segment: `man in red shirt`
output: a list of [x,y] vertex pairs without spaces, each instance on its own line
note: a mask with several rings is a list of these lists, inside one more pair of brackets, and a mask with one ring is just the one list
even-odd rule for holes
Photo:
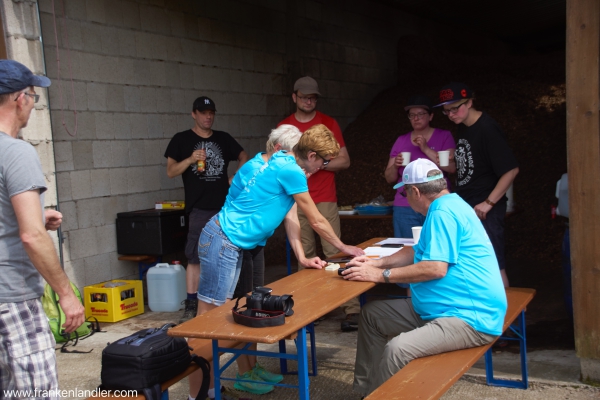
[[[323,168],[308,178],[309,193],[321,214],[328,220],[337,236],[341,237],[340,221],[338,212],[335,182],[335,172],[347,169],[350,165],[350,158],[346,148],[340,127],[335,119],[316,110],[316,107],[320,94],[317,82],[307,75],[295,81],[292,98],[296,106],[296,111],[277,125],[288,124],[295,126],[302,132],[318,124],[323,124],[333,133],[340,146],[340,154]],[[302,243],[306,257],[311,258],[316,256],[316,246],[315,233],[303,213],[299,210],[298,214],[301,226],[301,235]],[[350,331],[358,329],[358,316],[360,309],[358,299],[354,299],[341,306],[347,317],[341,324],[342,331]],[[337,253],[337,249],[321,238],[321,243],[325,256],[328,258]]]

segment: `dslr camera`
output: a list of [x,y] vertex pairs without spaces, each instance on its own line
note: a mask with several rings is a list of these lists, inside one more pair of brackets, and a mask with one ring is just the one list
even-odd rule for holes
[[255,288],[253,292],[249,295],[246,295],[246,305],[248,310],[282,311],[284,312],[286,317],[294,314],[293,308],[294,302],[291,295],[286,294],[281,296],[271,295],[272,289],[267,287],[259,287],[261,286]]

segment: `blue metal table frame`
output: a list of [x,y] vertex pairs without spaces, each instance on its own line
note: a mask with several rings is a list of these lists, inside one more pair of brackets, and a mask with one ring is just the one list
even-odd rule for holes
[[[284,339],[279,342],[279,352],[273,352],[253,350],[248,349],[252,343],[248,343],[241,349],[218,347],[218,339],[213,339],[213,352],[214,380],[215,388],[221,388],[221,380],[226,380],[235,381],[238,379],[221,377],[221,374],[241,355],[251,355],[275,358],[279,358],[282,372],[282,374],[298,374],[298,385],[292,385],[280,383],[271,385],[288,388],[297,388],[299,391],[299,398],[302,400],[309,400],[309,375],[315,376],[317,372],[316,367],[316,359],[314,337],[313,335],[311,340],[312,374],[309,374],[308,365],[308,354],[306,341],[307,339],[306,333],[308,329],[314,331],[314,327],[312,323],[308,326],[304,327],[297,331],[298,335],[295,340],[297,354],[290,354],[286,352]],[[298,372],[287,372],[287,360],[293,360],[297,361],[298,367]],[[233,357],[229,360],[221,367],[219,356],[220,353],[232,353]],[[221,391],[215,390],[215,400],[221,400]],[[238,380],[242,382],[254,382],[250,380]]]

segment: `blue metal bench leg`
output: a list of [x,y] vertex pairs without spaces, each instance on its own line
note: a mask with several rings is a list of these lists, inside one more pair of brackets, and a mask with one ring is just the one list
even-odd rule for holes
[[495,379],[493,373],[492,348],[488,349],[485,354],[486,380],[487,384],[491,386],[496,386],[513,388],[528,389],[528,372],[527,367],[526,344],[525,311],[522,311],[517,320],[517,324],[511,325],[510,329],[514,332],[517,337],[501,337],[498,339],[509,340],[518,340],[520,347],[520,356],[522,380],[520,381],[513,381],[505,379]]
[[161,400],[169,400],[169,394],[168,389],[167,389],[163,391],[161,395]]
[[[311,350],[311,360],[312,372],[309,372],[308,376],[317,376],[317,371],[316,348],[315,332],[313,323],[306,326],[306,330],[310,336]],[[288,371],[287,366],[287,360],[283,358],[280,358],[280,370],[283,375],[288,374],[296,374],[299,372],[293,371]],[[279,352],[286,354],[286,345],[285,340],[279,340]],[[298,337],[295,341],[300,340]]]

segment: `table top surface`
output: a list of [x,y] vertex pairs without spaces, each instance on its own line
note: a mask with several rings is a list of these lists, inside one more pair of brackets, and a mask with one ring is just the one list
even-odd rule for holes
[[[347,281],[338,275],[337,271],[331,271],[312,269],[305,269],[267,285],[272,289],[272,295],[280,295],[289,294],[293,295],[294,305],[294,315],[285,318],[285,324],[280,326],[264,328],[254,328],[234,323],[231,310],[235,304],[235,300],[229,301],[223,305],[192,319],[169,330],[169,335],[187,337],[226,340],[233,340],[263,343],[274,343],[293,334],[310,323],[340,306],[349,300],[358,296],[377,284],[370,282]],[[386,238],[373,238],[359,245],[362,249]],[[341,253],[333,257],[342,257]],[[246,303],[241,299],[240,305]]]
[[340,219],[343,220],[366,219],[393,219],[393,215],[392,214],[380,215],[365,215],[354,214],[350,215],[339,215]]

